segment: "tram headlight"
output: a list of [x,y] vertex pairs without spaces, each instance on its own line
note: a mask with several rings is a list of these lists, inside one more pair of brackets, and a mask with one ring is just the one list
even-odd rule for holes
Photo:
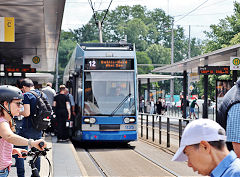
[[96,119],[92,117],[90,118],[84,118],[84,120],[82,120],[86,123],[88,123],[92,124],[96,123]]
[[133,123],[137,120],[133,117],[128,117],[124,118],[124,123],[128,124],[129,123]]
[[94,118],[90,118],[90,124],[94,124],[96,121],[96,119]]
[[90,123],[90,118],[84,118],[83,122],[84,121],[86,123]]
[[130,123],[134,123],[136,121],[135,118],[130,118],[129,121]]
[[128,124],[129,122],[130,124],[130,118],[126,117],[125,119],[124,117],[124,123]]

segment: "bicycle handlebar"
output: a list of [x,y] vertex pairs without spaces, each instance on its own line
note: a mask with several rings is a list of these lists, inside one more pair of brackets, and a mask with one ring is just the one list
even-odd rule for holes
[[[29,161],[29,163],[32,169],[32,176],[35,177],[40,177],[38,173],[38,171],[34,164],[38,157],[41,156],[45,156],[47,155],[47,151],[48,151],[52,148],[44,148],[44,150],[42,151],[39,150],[33,147],[32,147],[30,151],[28,151],[28,153],[23,152],[22,155],[23,159],[24,158],[28,156],[34,156],[31,158],[33,159]],[[40,142],[39,145],[40,149],[41,148],[44,146],[44,142]],[[49,163],[50,168],[51,170],[51,165],[49,160],[47,158],[46,156],[46,160],[47,159]],[[50,169],[49,171],[49,177],[50,175]]]
[[32,147],[30,151],[27,152],[29,153],[22,152],[24,153],[20,153],[22,154],[22,158],[23,156],[24,158],[28,156],[41,156],[41,155],[45,156],[47,154],[47,150],[48,151],[52,148],[44,148],[44,150],[42,151],[39,150],[33,147],[33,149]]

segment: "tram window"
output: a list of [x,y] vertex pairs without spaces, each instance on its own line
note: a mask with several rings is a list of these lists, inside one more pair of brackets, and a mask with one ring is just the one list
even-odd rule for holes
[[[131,115],[135,113],[135,106],[131,105],[135,105],[134,98],[134,73],[128,72],[87,72],[84,83],[85,84],[84,88],[84,102],[85,100],[84,109],[84,115],[110,115],[118,106],[120,104],[119,108],[115,115]],[[124,101],[123,104],[120,102]]]

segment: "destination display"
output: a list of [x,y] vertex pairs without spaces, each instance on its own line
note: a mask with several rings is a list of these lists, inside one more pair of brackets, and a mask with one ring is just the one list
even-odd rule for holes
[[203,67],[198,67],[198,73],[201,75],[223,75],[227,74],[226,75],[230,74],[230,67],[228,66],[201,66]]
[[7,72],[14,72],[29,73],[36,73],[36,68],[31,68],[31,66],[29,65],[17,65],[19,66],[15,65],[5,65],[4,67],[4,71]]
[[132,59],[86,59],[85,61],[85,65],[84,69],[87,70],[134,70],[134,60]]

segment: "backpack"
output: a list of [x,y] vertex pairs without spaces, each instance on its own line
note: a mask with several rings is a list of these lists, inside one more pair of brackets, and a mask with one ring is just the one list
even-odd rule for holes
[[52,112],[52,110],[51,106],[44,96],[43,97],[43,92],[40,92],[40,96],[34,91],[30,91],[36,98],[36,109],[34,114],[31,119],[33,127],[37,130],[39,131],[46,130],[50,124],[50,120]]

